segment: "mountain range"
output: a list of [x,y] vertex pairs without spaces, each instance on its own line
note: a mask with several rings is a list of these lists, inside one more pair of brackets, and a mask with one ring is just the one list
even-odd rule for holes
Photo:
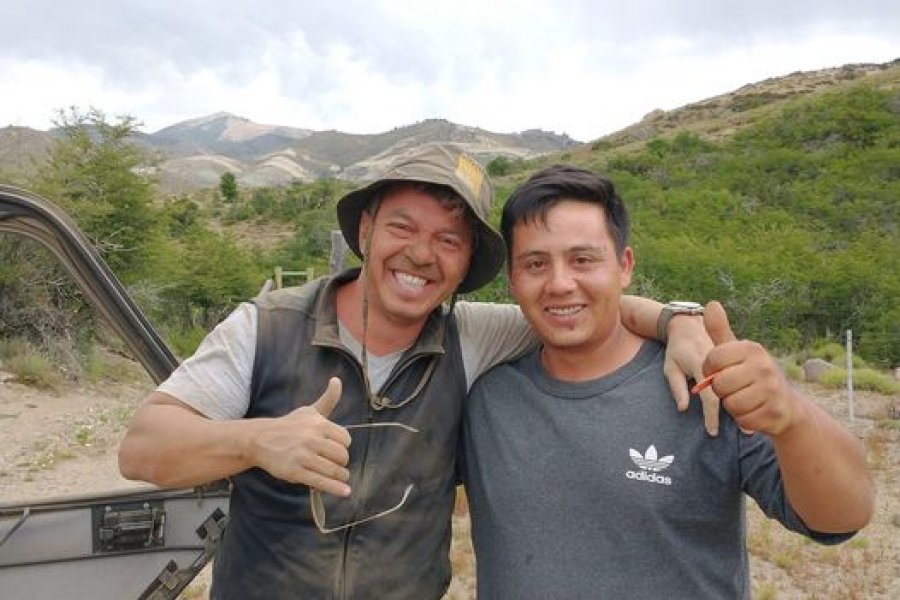
[[[173,192],[216,186],[224,172],[233,172],[242,187],[279,186],[298,180],[309,181],[328,176],[356,181],[368,180],[395,156],[409,148],[430,141],[450,141],[460,145],[485,162],[494,157],[528,158],[577,146],[579,142],[567,136],[535,129],[517,133],[497,133],[440,119],[431,119],[376,134],[353,134],[332,130],[318,131],[281,125],[264,125],[224,112],[177,123],[150,134],[137,133],[134,140],[156,157],[154,171],[163,190]],[[33,163],[45,154],[56,134],[54,130],[44,132],[24,127],[0,128],[0,171],[23,172],[33,168]]]
[[[668,111],[654,110],[639,122],[590,143],[579,142],[566,135],[534,129],[516,133],[498,133],[441,119],[429,119],[376,134],[352,134],[334,130],[320,131],[282,125],[265,125],[222,112],[173,124],[154,133],[138,133],[134,139],[156,157],[154,169],[162,191],[179,192],[216,186],[222,174],[231,171],[243,187],[280,186],[296,180],[308,181],[328,176],[355,181],[369,180],[394,156],[413,146],[430,141],[450,141],[461,145],[485,163],[497,156],[527,159],[548,154],[567,152],[576,153],[601,146],[619,149],[682,130],[691,130],[710,138],[728,136],[750,120],[750,115],[794,97],[849,83],[857,79],[900,70],[900,59],[884,64],[854,64],[808,72],[799,72],[746,85],[734,91]],[[0,173],[27,174],[36,167],[58,133],[11,126],[0,129]]]

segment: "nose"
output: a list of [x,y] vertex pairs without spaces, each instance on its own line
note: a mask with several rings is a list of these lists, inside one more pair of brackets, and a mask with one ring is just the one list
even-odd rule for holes
[[550,272],[547,284],[548,291],[552,294],[557,295],[563,295],[572,292],[575,288],[575,281],[570,272],[564,265],[554,265]]
[[435,260],[435,253],[429,240],[420,238],[411,242],[407,248],[407,255],[412,263],[417,266],[424,266],[432,264]]

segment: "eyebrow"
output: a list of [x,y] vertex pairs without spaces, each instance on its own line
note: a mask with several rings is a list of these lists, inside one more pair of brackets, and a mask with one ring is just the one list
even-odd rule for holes
[[607,245],[578,245],[566,249],[565,252],[567,253],[588,252],[594,252],[602,254],[608,253],[609,249]]
[[535,250],[527,250],[513,256],[513,260],[522,260],[524,259],[538,256],[542,257],[548,255],[549,253],[545,251]]
[[[569,247],[564,250],[564,254],[571,254],[583,252],[592,252],[604,255],[609,254],[609,249],[607,246],[589,245],[578,245]],[[550,252],[543,250],[526,250],[513,256],[514,259],[518,260],[535,256],[546,256],[550,254]]]
[[[454,222],[456,223],[453,227],[440,229],[437,233],[456,235],[470,240],[474,242],[475,236],[475,227],[468,222],[465,218],[461,217]],[[404,207],[397,207],[384,212],[385,218],[398,218],[405,221],[417,223],[416,219],[410,211]]]

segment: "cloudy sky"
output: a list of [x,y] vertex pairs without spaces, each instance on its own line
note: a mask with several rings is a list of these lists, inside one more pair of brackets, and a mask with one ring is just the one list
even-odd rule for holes
[[653,109],[671,109],[773,76],[858,62],[887,62],[900,57],[900,2],[893,0],[465,0],[434,2],[427,0],[83,0],[31,0],[26,3],[0,0],[0,124],[49,129],[57,109],[70,106],[99,108],[109,115],[133,114],[148,133],[183,120],[225,111],[262,123],[370,134],[433,117],[503,133],[538,128],[589,140],[636,122]]

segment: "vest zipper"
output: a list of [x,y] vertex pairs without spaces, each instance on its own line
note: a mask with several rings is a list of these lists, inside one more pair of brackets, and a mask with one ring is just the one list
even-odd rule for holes
[[[343,600],[349,598],[347,594],[347,582],[349,565],[348,556],[350,545],[350,540],[354,527],[350,527],[345,530],[343,540],[343,547],[341,557],[341,565],[339,582],[338,597]],[[366,442],[363,452],[360,470],[360,481],[363,494],[367,489],[368,485],[365,481],[365,477],[368,454],[370,446],[370,435],[366,435]],[[374,422],[374,410],[369,406],[367,422],[369,425]],[[356,518],[355,513],[352,518]]]
[[[354,527],[348,527],[343,534],[343,546],[341,554],[340,576],[339,577],[336,597],[342,600],[349,599],[347,584],[349,565],[348,557],[352,535]],[[417,352],[396,365],[378,392],[380,394],[389,387],[400,374],[417,360],[431,355],[434,360],[433,353],[425,352]],[[370,436],[367,435],[360,469],[361,481],[364,481],[368,454],[370,445]],[[355,356],[342,346],[332,346],[337,350],[343,352],[352,358],[360,379],[364,376],[361,366]],[[374,422],[375,412],[368,398],[364,399],[368,405],[368,424]],[[362,486],[364,491],[367,486]]]

